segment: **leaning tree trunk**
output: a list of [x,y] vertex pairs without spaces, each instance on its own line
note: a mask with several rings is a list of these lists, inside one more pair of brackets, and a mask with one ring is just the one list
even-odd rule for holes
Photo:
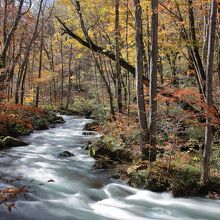
[[195,20],[194,11],[193,0],[188,0],[189,14],[189,21],[190,35],[192,47],[191,48],[192,55],[194,67],[195,68],[197,73],[197,77],[199,82],[200,89],[204,97],[206,96],[206,88],[205,84],[206,78],[205,72],[203,67],[202,60],[199,53],[198,42],[197,43],[196,32]]
[[205,135],[205,146],[203,156],[203,167],[201,179],[203,184],[205,184],[208,180],[210,168],[210,162],[211,148],[213,135],[212,124],[212,115],[210,109],[212,109],[213,105],[212,86],[213,67],[214,53],[214,49],[216,30],[217,6],[217,0],[212,0],[211,11],[210,20],[210,24],[208,42],[208,53],[207,57],[206,76],[206,99],[207,107]]

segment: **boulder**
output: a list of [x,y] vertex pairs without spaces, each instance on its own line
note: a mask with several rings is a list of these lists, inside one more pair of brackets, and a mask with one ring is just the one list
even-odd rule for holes
[[0,124],[0,136],[4,136],[8,135],[7,126],[3,124]]
[[74,154],[68,151],[64,151],[62,152],[57,156],[64,157],[69,157],[76,156]]
[[46,118],[47,121],[51,124],[60,123],[64,123],[65,122],[63,118],[64,117],[58,116],[54,113],[48,113],[47,117]]
[[2,140],[0,138],[0,149],[5,147],[4,146],[4,145]]
[[99,126],[99,122],[95,121],[89,123],[87,123],[84,128],[83,130],[92,131],[96,131],[97,127]]
[[57,116],[55,121],[54,119],[54,123],[57,124],[61,124],[65,122],[63,118],[63,117],[58,116]]
[[37,118],[33,120],[33,123],[36,130],[45,130],[49,129],[49,126],[47,120],[44,118]]
[[10,147],[25,146],[29,144],[25,142],[15,138],[9,136],[5,137],[2,141],[3,145],[6,147]]

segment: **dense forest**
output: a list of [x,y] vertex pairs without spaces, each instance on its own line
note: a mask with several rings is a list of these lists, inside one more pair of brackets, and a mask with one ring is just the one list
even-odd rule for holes
[[[11,146],[28,144],[16,138],[31,133],[36,130],[48,129],[64,122],[62,115],[75,116],[94,120],[85,126],[85,130],[103,135],[95,141],[89,141],[86,147],[88,155],[96,159],[92,169],[106,169],[110,177],[115,178],[135,188],[147,189],[156,192],[170,192],[175,196],[207,196],[213,199],[220,199],[220,78],[220,2],[216,0],[58,0],[0,0],[0,155]],[[15,198],[18,194],[26,192],[26,188],[12,188],[5,188],[0,187],[0,204],[5,203],[10,211],[15,203],[7,203]],[[74,155],[66,151],[68,157]]]

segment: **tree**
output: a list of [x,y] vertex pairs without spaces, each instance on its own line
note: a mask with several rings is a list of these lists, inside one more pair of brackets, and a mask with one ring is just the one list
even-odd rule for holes
[[[149,124],[149,135],[150,133],[149,141],[150,145],[154,146],[156,143],[156,134],[157,126],[156,128],[157,118],[157,76],[158,64],[157,66],[158,58],[158,0],[152,0],[151,3],[151,8],[152,12],[151,19],[151,54],[150,75],[150,103]],[[152,160],[156,160],[156,155],[155,150],[152,150]]]
[[0,68],[5,68],[6,66],[6,55],[12,39],[12,37],[16,30],[18,26],[22,16],[22,10],[24,2],[24,0],[21,0],[18,7],[16,15],[16,17],[12,26],[8,33],[7,31],[7,27],[8,13],[7,7],[8,9],[8,1],[6,0],[4,2],[5,6],[4,9],[4,23],[3,21],[4,44],[1,53],[1,63]]
[[143,84],[143,75],[144,71],[143,58],[144,52],[143,37],[143,33],[142,28],[143,30],[142,23],[142,9],[140,4],[140,0],[134,0],[135,14],[135,33],[136,53],[136,87],[138,110],[138,115],[140,127],[141,139],[141,146],[143,150],[148,139],[148,128],[146,114],[145,102]]
[[120,35],[120,28],[119,19],[120,9],[119,11],[120,5],[120,0],[115,0],[115,51],[116,69],[116,83],[117,97],[118,109],[119,113],[122,113],[122,91],[121,84],[122,86],[121,79],[121,73],[120,56],[120,41],[119,43]]
[[[59,17],[56,17],[60,24],[63,26],[64,32],[70,36],[82,45],[97,53],[103,54],[112,60],[115,61],[115,54],[111,51],[94,43],[90,37],[89,44],[88,42],[84,40],[70,29]],[[173,98],[174,101],[184,110],[188,112],[189,111],[194,114],[201,114],[201,112],[192,105],[189,103],[181,99],[174,94],[169,91],[169,92],[164,89],[159,88],[160,92],[161,95],[168,98]],[[122,67],[129,71],[130,74],[134,77],[135,77],[135,67],[122,58],[120,58],[120,63]],[[149,85],[149,81],[147,77],[143,76],[143,82],[146,87],[150,86]],[[200,121],[204,121],[204,117],[201,116],[199,119]]]
[[205,140],[205,146],[203,156],[203,169],[201,179],[203,184],[207,183],[209,175],[210,159],[213,134],[212,115],[210,111],[213,107],[213,94],[212,96],[213,88],[212,84],[213,76],[213,68],[214,54],[215,40],[216,30],[217,10],[217,0],[212,0],[211,7],[210,23],[208,39],[208,52],[207,56],[206,75],[206,102],[207,106],[206,117]]

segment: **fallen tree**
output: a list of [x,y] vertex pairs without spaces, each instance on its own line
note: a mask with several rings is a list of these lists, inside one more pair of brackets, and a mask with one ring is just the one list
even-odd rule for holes
[[[112,60],[115,61],[115,53],[102,47],[96,44],[89,37],[89,42],[86,41],[76,34],[58,17],[56,17],[56,18],[63,28],[63,34],[67,34],[77,41],[82,45],[86,47],[94,52],[105,55],[106,56]],[[172,100],[173,102],[177,103],[180,107],[182,109],[185,111],[192,113],[192,115],[196,115],[198,119],[198,121],[204,123],[205,121],[205,117],[204,113],[196,108],[191,104],[185,101],[171,92],[166,90],[166,88],[162,87],[158,87],[158,93],[164,97],[165,97]],[[135,76],[135,67],[127,62],[124,58],[120,58],[120,65],[131,73],[134,78]],[[144,85],[148,87],[149,85],[149,79],[145,76],[144,75],[143,81]],[[215,117],[218,119],[220,118],[218,112],[217,107],[216,109],[215,107],[216,111],[214,114],[214,118]],[[219,121],[220,120],[215,120],[215,121]]]

